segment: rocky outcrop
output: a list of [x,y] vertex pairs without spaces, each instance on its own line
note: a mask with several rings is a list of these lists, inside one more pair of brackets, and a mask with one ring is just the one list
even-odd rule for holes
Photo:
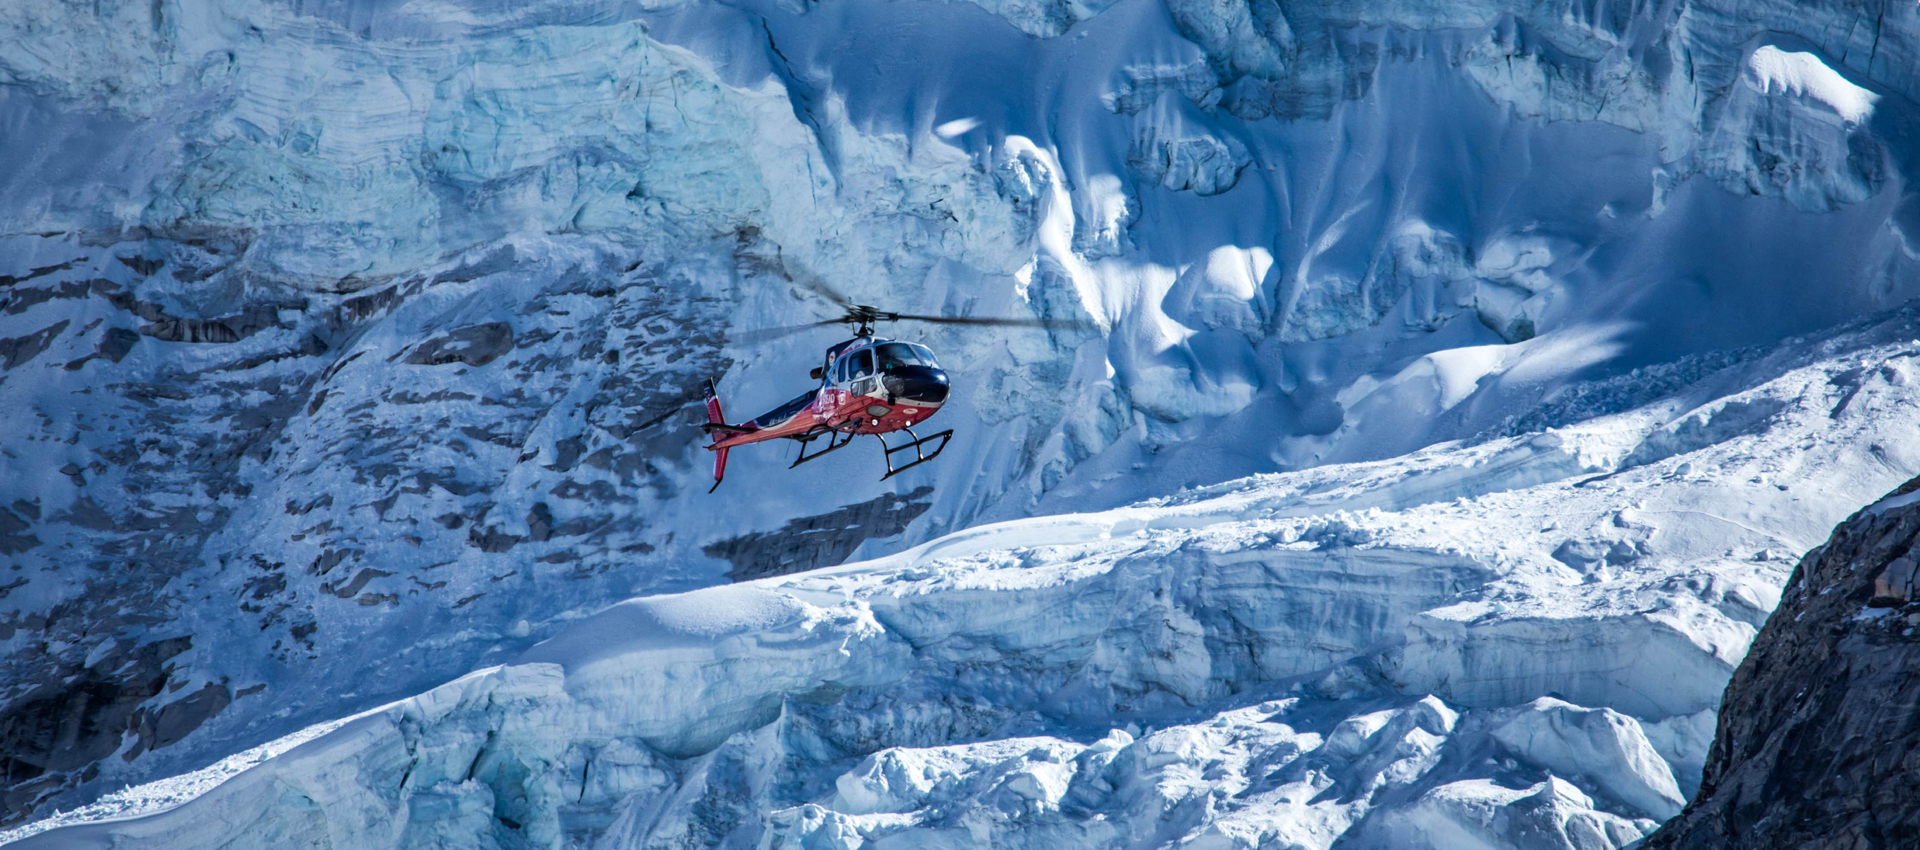
[[1700,793],[1684,813],[1650,838],[1645,850],[1691,850],[1709,848],[1816,848],[1827,850],[1910,847],[1920,841],[1920,584],[1916,584],[1916,562],[1920,555],[1920,479],[1915,479],[1838,527],[1832,538],[1801,561],[1781,602],[1728,687]]
[[46,683],[0,708],[0,775],[7,785],[0,792],[0,811],[21,811],[76,773],[90,779],[99,772],[95,763],[121,750],[126,734],[137,735],[138,741],[128,760],[138,751],[172,744],[232,702],[224,685],[211,685],[151,711],[142,704],[184,684],[176,680],[173,659],[191,647],[191,639],[184,635],[135,647],[115,646],[103,650],[102,657],[84,669],[62,669]]
[[485,365],[513,348],[514,338],[511,326],[502,322],[493,322],[457,329],[429,340],[413,350],[406,358],[407,363],[418,365],[442,365],[457,362],[476,367]]
[[724,539],[703,547],[705,554],[731,562],[728,579],[743,581],[785,574],[841,563],[868,539],[884,539],[903,533],[909,523],[928,510],[933,487],[924,485],[904,494],[889,494],[813,516],[792,520],[780,529]]
[[[637,560],[665,542],[651,515],[672,491],[669,462],[696,438],[678,417],[697,375],[724,372],[708,309],[654,281],[654,269],[620,255],[552,265],[532,250],[492,266],[466,260],[367,292],[298,294],[273,281],[238,282],[231,271],[210,272],[225,256],[187,244],[103,247],[88,258],[8,285],[25,310],[0,325],[0,381],[9,393],[47,393],[48,403],[11,395],[0,497],[0,823],[53,807],[82,783],[110,784],[159,762],[206,762],[194,749],[273,736],[262,708],[303,710],[302,681],[324,688],[328,661],[362,652],[406,666],[487,650],[403,639],[373,651],[394,628],[445,635],[450,623],[540,623],[564,606],[630,593]],[[36,429],[68,434],[67,453],[18,449]],[[412,676],[377,662],[356,664],[376,685]],[[496,319],[436,318],[450,303]]]

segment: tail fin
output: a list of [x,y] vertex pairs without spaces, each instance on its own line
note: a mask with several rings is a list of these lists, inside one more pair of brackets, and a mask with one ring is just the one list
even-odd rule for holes
[[708,377],[704,391],[704,398],[709,422],[715,424],[726,424],[723,412],[714,381]]
[[721,448],[716,451],[714,467],[714,483],[710,488],[709,493],[714,492],[722,481],[727,463],[729,448]]
[[[709,423],[722,425],[726,424],[720,400],[713,380],[709,378],[706,383],[704,394]],[[721,448],[716,450],[713,475],[714,483],[709,492],[716,490],[724,477],[729,449]]]

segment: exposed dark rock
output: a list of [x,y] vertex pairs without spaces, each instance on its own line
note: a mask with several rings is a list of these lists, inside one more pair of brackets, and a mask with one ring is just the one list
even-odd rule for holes
[[311,573],[324,576],[345,559],[350,553],[343,550],[330,550],[325,551],[315,559],[310,568]]
[[348,581],[340,585],[322,585],[321,589],[341,598],[349,598],[353,597],[370,582],[375,579],[392,575],[392,573],[372,568],[364,568],[359,571]]
[[280,327],[277,308],[271,304],[250,308],[237,315],[210,319],[188,318],[167,316],[140,327],[141,334],[165,341],[195,343],[230,343],[237,342],[267,328]]
[[554,518],[547,503],[542,502],[534,505],[530,510],[526,518],[530,530],[529,535],[530,539],[536,542],[545,542],[553,536]]
[[268,352],[240,359],[223,367],[225,370],[238,371],[253,369],[282,360],[304,357],[315,357],[325,354],[329,351],[329,346],[317,337],[310,334],[303,338],[300,344],[290,349]]
[[514,347],[514,339],[512,327],[500,321],[457,329],[424,342],[407,355],[406,362],[419,365],[440,365],[458,362],[471,366],[480,366],[493,361]]
[[52,342],[70,323],[65,319],[37,332],[20,337],[0,339],[0,360],[4,360],[4,368],[9,370],[30,361],[46,350]]
[[706,545],[703,550],[708,556],[725,559],[734,565],[727,575],[734,582],[792,573],[839,564],[864,541],[895,536],[932,505],[930,501],[918,501],[932,492],[932,486],[922,486],[904,495],[889,494],[822,514],[791,521],[777,531],[747,534]]
[[510,436],[474,426],[462,426],[459,431],[468,438],[510,448],[517,445]]
[[503,246],[489,252],[483,257],[474,261],[463,261],[458,267],[435,276],[432,282],[436,284],[451,282],[466,282],[512,269],[515,265],[516,253],[512,246]]
[[1920,557],[1920,479],[1914,479],[1888,499],[1853,516],[1799,563],[1782,599],[1728,686],[1700,792],[1686,810],[1649,838],[1644,850],[1700,850],[1730,848],[1859,849],[1920,847],[1920,586],[1915,583]]
[[62,263],[41,267],[32,268],[24,275],[17,276],[9,275],[0,275],[0,287],[9,287],[17,283],[29,280],[59,271],[63,271],[71,268],[75,261],[70,260]]
[[358,322],[382,312],[400,301],[400,292],[398,287],[389,287],[373,293],[348,299],[341,304],[339,310],[342,324]]
[[104,334],[98,349],[98,355],[117,363],[121,361],[139,339],[139,334],[133,331],[119,328],[109,328]]
[[286,505],[286,513],[294,515],[302,515],[310,512],[315,509],[332,505],[333,501],[331,494],[323,494],[303,504],[292,501],[288,501]]
[[165,265],[162,260],[138,256],[132,257],[115,257],[122,263],[143,277],[152,275]]
[[138,710],[132,721],[132,731],[138,737],[135,746],[128,751],[125,758],[130,761],[146,750],[163,748],[181,740],[207,720],[226,708],[234,697],[224,684],[208,683],[187,696],[168,703],[156,711]]
[[90,282],[90,290],[116,307],[147,321],[139,330],[141,334],[165,341],[196,343],[234,343],[267,329],[288,327],[279,320],[279,310],[303,310],[306,305],[298,301],[252,304],[236,314],[213,318],[176,317],[158,304],[140,300],[111,281],[94,280]]
[[570,471],[585,452],[585,443],[579,436],[571,436],[555,442],[555,462],[548,468],[562,472]]
[[58,299],[70,299],[83,297],[90,292],[89,283],[81,281],[71,281],[48,287],[36,287],[18,288],[0,293],[0,312],[10,315],[19,314],[36,305]]
[[[36,801],[80,778],[64,774],[78,771],[118,750],[126,733],[136,732],[147,719],[139,704],[162,693],[173,669],[169,660],[190,648],[190,638],[182,637],[107,652],[88,668],[63,668],[58,675],[0,710],[0,781],[6,789],[0,793],[0,811],[10,815],[26,813]],[[170,717],[167,729],[183,735],[211,713],[189,723],[191,712]],[[162,741],[155,731],[153,747],[179,740],[178,734]]]
[[108,328],[103,334],[102,338],[95,352],[67,363],[65,367],[68,371],[78,370],[91,360],[104,359],[117,364],[129,353],[140,338],[140,334],[131,330],[120,328]]
[[484,552],[493,553],[505,552],[526,541],[524,537],[508,534],[496,528],[483,528],[476,526],[469,531],[469,544]]
[[0,510],[0,554],[13,554],[24,551],[38,545],[42,542],[32,534],[22,533],[31,528],[31,520],[37,516],[25,519],[15,515],[12,511]]

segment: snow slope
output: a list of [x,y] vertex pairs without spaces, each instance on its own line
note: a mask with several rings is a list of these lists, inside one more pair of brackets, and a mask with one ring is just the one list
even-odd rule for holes
[[[1678,811],[1698,781],[1721,689],[1771,607],[1792,560],[1835,520],[1918,470],[1920,315],[1910,308],[1818,339],[1796,339],[1608,416],[1440,446],[1391,460],[1257,476],[1114,510],[984,524],[884,558],[806,574],[626,601],[571,626],[512,661],[360,716],[160,814],[61,826],[15,847],[964,847],[1622,847]],[[1659,379],[1645,374],[1618,390],[1644,391]]]
[[[9,822],[169,775],[506,661],[615,601],[882,555],[984,522],[1107,509],[1259,473],[1353,475],[1439,443],[1563,426],[1632,409],[1718,373],[1778,379],[1754,363],[1783,340],[1897,308],[1917,288],[1907,176],[1920,9],[1908,4],[1156,2],[599,2],[168,0],[146,4],[59,2],[2,7],[0,94],[0,731]],[[745,332],[815,316],[788,268],[816,268],[862,301],[919,312],[1090,318],[1098,334],[921,334],[955,370],[951,457],[882,485],[855,452],[829,476],[790,475],[779,452],[738,453],[723,493],[696,499],[707,461],[686,425],[698,380],[715,373],[736,416],[785,400],[828,336],[757,343]],[[1762,402],[1654,439],[1643,460],[1729,439],[1775,412]],[[1582,575],[1625,571],[1638,538],[1623,530],[1562,552]],[[1474,498],[1511,488],[1501,467],[1434,475],[1432,493]],[[1791,541],[1838,503],[1768,514]],[[1411,647],[1469,641],[1442,616]],[[1488,662],[1527,670],[1534,654],[1487,648]]]

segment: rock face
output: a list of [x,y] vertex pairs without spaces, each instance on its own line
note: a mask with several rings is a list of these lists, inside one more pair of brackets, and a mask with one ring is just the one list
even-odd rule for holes
[[1795,571],[1781,602],[1729,684],[1700,793],[1684,813],[1649,839],[1646,850],[1694,850],[1698,848],[1822,848],[1828,850],[1911,847],[1920,842],[1920,627],[1920,583],[1916,583],[1916,559],[1920,559],[1920,478],[1840,525],[1828,543],[1808,554]]

